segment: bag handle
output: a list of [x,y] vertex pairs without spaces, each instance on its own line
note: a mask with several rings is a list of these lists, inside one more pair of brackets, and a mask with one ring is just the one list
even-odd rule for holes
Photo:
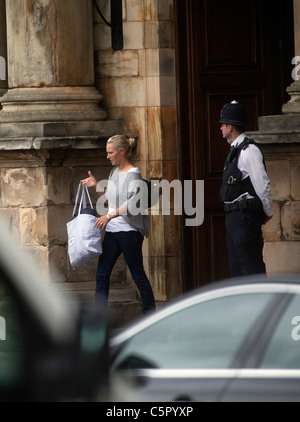
[[75,203],[72,216],[74,216],[77,206],[80,193],[82,184],[80,183],[82,182],[80,182],[78,187],[76,196]]
[[[87,185],[86,184],[84,185],[86,193],[88,197],[90,205],[90,206],[93,210],[93,207],[89,192]],[[86,204],[85,202],[85,206],[86,208]]]
[[75,201],[75,205],[74,207],[72,216],[74,216],[75,213],[77,208],[80,192],[81,192],[81,197],[79,205],[79,209],[78,213],[79,215],[82,208],[87,208],[86,195],[87,194],[89,200],[90,206],[93,210],[93,206],[92,203],[88,189],[86,185],[85,184],[83,188],[81,181],[78,187]]

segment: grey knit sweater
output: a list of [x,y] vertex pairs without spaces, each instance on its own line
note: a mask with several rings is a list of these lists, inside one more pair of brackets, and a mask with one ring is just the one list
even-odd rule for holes
[[140,232],[144,236],[148,238],[150,226],[150,219],[148,213],[144,210],[136,215],[130,213],[131,206],[136,205],[136,199],[135,195],[137,195],[139,191],[140,182],[142,179],[141,173],[137,172],[119,173],[118,167],[114,167],[110,173],[108,186],[106,192],[106,197],[110,208],[117,209],[124,205],[127,207],[127,214],[121,217],[132,227]]

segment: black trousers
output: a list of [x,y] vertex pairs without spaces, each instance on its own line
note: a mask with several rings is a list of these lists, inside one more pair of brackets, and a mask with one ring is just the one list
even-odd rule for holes
[[262,226],[263,218],[261,214],[252,210],[237,210],[226,213],[226,233],[229,265],[231,277],[235,277],[239,276],[266,273],[266,268],[263,259],[263,247]]

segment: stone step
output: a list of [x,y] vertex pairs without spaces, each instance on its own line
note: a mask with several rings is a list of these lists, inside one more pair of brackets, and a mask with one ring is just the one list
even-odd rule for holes
[[[123,286],[121,285],[117,288],[111,287],[108,306],[109,326],[110,330],[118,330],[142,316],[142,311],[141,302],[138,300],[135,286]],[[82,302],[87,303],[91,303],[94,301],[95,291],[95,282],[76,282],[72,283],[54,283],[54,285],[59,291],[70,293],[76,297]]]
[[[53,284],[58,290],[68,292],[77,296],[82,300],[93,301],[95,294],[95,282],[73,282],[69,283],[55,283]],[[111,286],[109,296],[109,302],[130,301],[136,301],[136,286],[128,286],[118,285],[118,287]]]

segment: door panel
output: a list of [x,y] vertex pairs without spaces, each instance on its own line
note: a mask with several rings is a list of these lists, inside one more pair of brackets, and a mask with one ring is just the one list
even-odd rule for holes
[[[288,85],[290,74],[286,76],[290,69],[284,71],[283,60],[294,51],[291,34],[293,30],[293,1],[261,0],[175,0],[177,65],[178,85],[178,124],[181,180],[205,180],[205,218],[202,226],[190,228],[182,224],[183,264],[183,282],[185,291],[229,276],[225,236],[223,204],[218,200],[224,162],[229,147],[226,141],[222,138],[218,122],[221,109],[225,103],[235,100],[244,104],[248,113],[249,131],[258,130],[258,116],[279,113],[284,97],[282,82],[286,83],[284,90]],[[280,47],[285,44],[285,58]],[[284,25],[285,32],[277,30]]]

